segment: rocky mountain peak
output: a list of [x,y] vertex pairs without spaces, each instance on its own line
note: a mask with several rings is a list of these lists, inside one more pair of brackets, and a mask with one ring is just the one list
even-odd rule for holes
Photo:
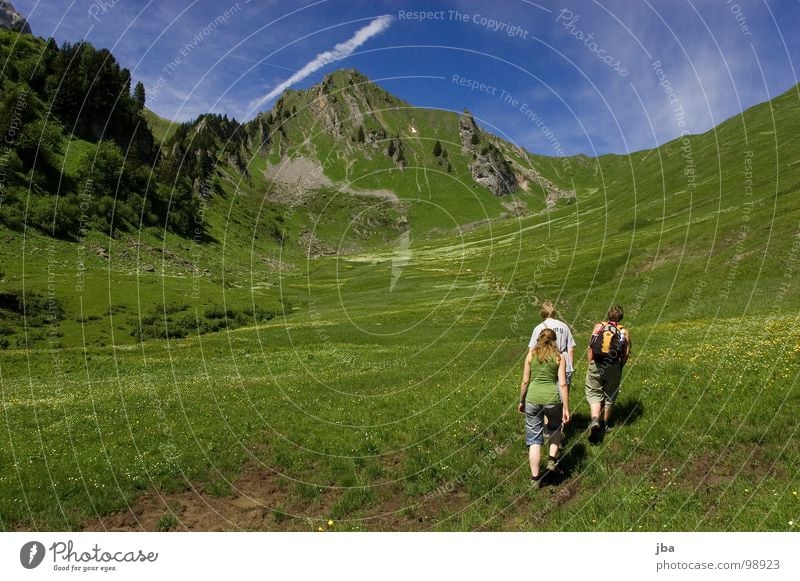
[[32,34],[31,30],[24,16],[19,13],[8,0],[0,0],[0,29],[4,29],[13,30],[28,34]]

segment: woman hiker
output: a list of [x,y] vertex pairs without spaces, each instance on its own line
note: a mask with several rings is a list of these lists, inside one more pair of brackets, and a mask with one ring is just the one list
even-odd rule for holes
[[[562,425],[570,421],[569,404],[569,396],[565,370],[566,366],[565,358],[559,351],[555,332],[551,329],[544,329],[539,335],[535,346],[529,351],[525,360],[521,385],[518,411],[526,415],[526,443],[529,447],[529,458],[532,482],[538,484],[542,476],[540,469],[541,449],[544,442],[544,432],[548,431],[549,441],[549,455],[546,469],[547,473],[563,473],[557,466],[557,460],[562,438]],[[547,416],[547,426],[543,421]]]

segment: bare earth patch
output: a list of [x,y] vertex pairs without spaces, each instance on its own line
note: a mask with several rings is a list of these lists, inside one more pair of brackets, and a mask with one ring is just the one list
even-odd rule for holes
[[[301,196],[315,190],[327,188],[332,188],[344,193],[364,197],[373,197],[393,203],[400,203],[399,197],[391,190],[356,190],[347,185],[337,184],[325,175],[323,168],[317,161],[305,157],[283,158],[278,164],[268,166],[264,174],[266,178],[274,183],[280,184],[287,188],[297,196]],[[283,196],[278,194],[274,201],[280,202],[286,194],[284,191]],[[291,203],[291,200],[282,200],[287,203]]]
[[193,485],[191,490],[168,494],[150,491],[137,498],[127,510],[86,521],[82,527],[83,531],[162,531],[163,523],[171,521],[170,530],[183,531],[313,531],[352,528],[348,524],[356,524],[360,530],[381,531],[419,531],[432,529],[447,515],[452,515],[466,508],[470,502],[468,494],[459,490],[411,505],[398,484],[374,488],[380,499],[356,518],[328,525],[329,515],[346,489],[336,488],[322,488],[318,497],[307,500],[289,492],[289,480],[277,471],[254,460],[249,460],[244,466],[240,476],[231,483],[232,494],[224,496],[213,495],[202,485]]

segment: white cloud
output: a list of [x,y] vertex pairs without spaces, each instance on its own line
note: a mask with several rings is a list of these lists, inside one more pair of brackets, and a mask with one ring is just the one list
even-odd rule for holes
[[306,78],[327,64],[346,58],[371,38],[387,29],[393,21],[393,16],[385,15],[373,20],[366,26],[358,30],[353,37],[342,43],[337,44],[333,49],[319,54],[289,78],[278,85],[267,94],[262,97],[251,102],[248,108],[252,111],[279,95],[290,86]]

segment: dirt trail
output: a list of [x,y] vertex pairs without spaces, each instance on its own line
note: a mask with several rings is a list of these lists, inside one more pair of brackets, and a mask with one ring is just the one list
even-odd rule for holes
[[[102,517],[90,519],[83,524],[83,531],[156,531],[168,529],[178,531],[311,531],[351,529],[347,522],[328,524],[329,514],[342,496],[343,489],[329,488],[322,491],[318,497],[307,500],[288,490],[294,488],[288,478],[255,460],[249,460],[244,466],[240,475],[231,484],[232,494],[225,496],[213,495],[201,485],[193,485],[189,491],[168,494],[150,491],[137,498],[128,509]],[[468,495],[461,490],[422,503],[408,505],[400,484],[394,487],[376,487],[376,493],[385,498],[358,519],[357,524],[361,530],[380,531],[413,531],[430,530],[447,515],[452,515],[470,505]]]
[[167,520],[173,520],[172,530],[193,531],[269,530],[279,528],[286,530],[301,530],[297,525],[289,527],[278,527],[273,509],[282,505],[286,494],[281,490],[280,477],[272,470],[251,460],[245,466],[241,474],[231,485],[234,494],[227,496],[217,496],[210,493],[200,485],[193,485],[189,491],[168,494],[151,491],[144,494],[135,500],[129,509],[100,518],[92,519],[84,524],[83,531],[158,531]]

